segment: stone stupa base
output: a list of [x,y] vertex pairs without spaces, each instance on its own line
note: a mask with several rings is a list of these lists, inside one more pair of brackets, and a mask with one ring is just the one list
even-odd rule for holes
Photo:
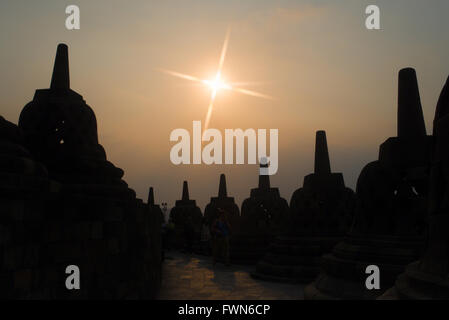
[[405,273],[399,276],[396,282],[394,290],[398,299],[429,300],[449,300],[449,275],[444,276],[423,272],[419,267],[420,262],[416,261],[408,266]]
[[247,235],[239,234],[230,238],[230,257],[231,263],[235,264],[250,265],[254,265],[263,257],[267,250],[273,238],[273,235]]
[[282,236],[276,238],[274,242],[269,246],[268,253],[258,263],[256,267],[256,271],[251,274],[254,278],[269,281],[295,283],[307,283],[313,281],[319,273],[321,257],[323,253],[330,252],[333,247],[342,238],[336,237],[304,237]]
[[[406,265],[417,259],[423,242],[421,237],[399,237],[373,236],[369,238],[351,236],[338,244],[333,250],[332,254],[327,254],[322,257],[322,265],[323,271],[314,282],[305,288],[304,299],[346,299],[369,300],[375,299],[382,295],[387,289],[392,287],[398,275],[403,272]],[[367,276],[365,268],[370,265],[375,265],[379,267],[380,271],[380,289],[367,290],[365,283]]]

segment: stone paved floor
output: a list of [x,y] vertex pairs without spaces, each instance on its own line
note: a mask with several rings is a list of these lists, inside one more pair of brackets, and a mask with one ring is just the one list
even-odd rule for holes
[[158,299],[165,300],[179,299],[182,300],[213,300],[218,299],[241,300],[256,300],[260,299],[277,300],[288,300],[303,299],[303,291],[304,287],[300,285],[268,282],[253,279],[250,275],[252,268],[251,266],[235,266],[227,267],[218,263],[214,268],[209,257],[197,255],[190,255],[171,251],[166,253],[166,259],[163,266],[163,273],[162,288]]

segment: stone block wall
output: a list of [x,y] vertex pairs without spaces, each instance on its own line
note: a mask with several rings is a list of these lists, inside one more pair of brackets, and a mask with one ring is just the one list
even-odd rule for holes
[[[121,202],[108,199],[89,197],[85,195],[72,195],[60,191],[36,194],[9,194],[3,193],[0,199],[0,298],[27,299],[110,299],[155,298],[160,287],[161,279],[161,262],[160,217],[152,212],[148,206],[139,200]],[[80,290],[68,290],[65,285],[66,279],[69,275],[65,272],[68,265],[77,265],[80,270]]]

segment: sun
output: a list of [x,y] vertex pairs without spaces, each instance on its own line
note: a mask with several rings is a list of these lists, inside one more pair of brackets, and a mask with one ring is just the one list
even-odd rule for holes
[[210,80],[206,80],[193,76],[173,71],[162,69],[159,70],[162,71],[173,76],[181,78],[187,80],[201,83],[210,88],[211,90],[211,94],[210,101],[206,117],[204,130],[206,130],[208,127],[212,112],[214,104],[218,91],[223,90],[229,90],[243,94],[266,99],[274,99],[267,95],[250,90],[245,89],[237,86],[240,86],[244,83],[228,83],[223,80],[221,73],[223,66],[225,58],[228,45],[230,30],[230,28],[226,35],[225,41],[223,47],[220,58],[217,72],[214,78]]
[[211,89],[216,92],[221,89],[230,90],[232,90],[232,86],[224,81],[221,77],[221,73],[217,73],[216,77],[214,79],[210,80],[203,80],[202,82]]

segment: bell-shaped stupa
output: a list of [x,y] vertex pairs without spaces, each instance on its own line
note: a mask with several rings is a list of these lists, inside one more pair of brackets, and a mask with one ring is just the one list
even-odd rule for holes
[[204,216],[206,224],[210,226],[214,222],[218,215],[218,210],[220,209],[225,211],[227,215],[228,220],[233,230],[237,230],[240,216],[240,212],[238,207],[235,203],[234,198],[228,196],[227,191],[226,178],[224,174],[220,174],[220,179],[218,193],[218,197],[211,197],[210,203],[205,208]]
[[333,173],[331,170],[326,135],[325,131],[317,131],[316,136],[314,173],[307,175],[304,179],[303,187],[299,188],[293,193],[290,204],[290,217],[285,223],[280,236],[276,238],[262,260],[258,262],[256,270],[252,275],[257,278],[268,280],[287,282],[308,282],[314,279],[318,274],[321,255],[330,251],[337,242],[341,240],[348,231],[352,221],[355,202],[355,195],[353,191],[345,186],[342,173]]
[[149,206],[151,213],[160,217],[160,223],[163,223],[165,219],[162,211],[159,204],[155,204],[154,192],[154,188],[150,186],[149,190],[147,202],[148,208]]
[[176,247],[180,248],[184,248],[187,246],[190,251],[198,242],[200,238],[203,216],[200,208],[196,204],[195,200],[190,199],[189,193],[188,182],[184,180],[183,184],[182,199],[176,201],[175,207],[172,208],[170,214],[170,219],[175,227],[174,237],[173,241]]
[[[6,209],[0,222],[0,227],[13,241],[1,242],[0,251],[9,253],[8,263],[1,265],[0,272],[6,285],[0,287],[0,297],[27,299],[100,299],[156,298],[161,282],[161,257],[160,234],[161,224],[157,215],[151,214],[150,208],[140,200],[121,178],[125,173],[106,160],[105,149],[98,143],[96,117],[80,95],[70,89],[67,45],[59,44],[57,51],[50,89],[36,90],[33,101],[27,104],[21,112],[18,127],[0,120],[0,188],[8,181],[10,192],[14,188],[21,191],[9,200],[2,198],[7,194],[2,190],[0,206]],[[79,290],[67,290],[64,283],[66,277],[65,268],[70,265],[77,265],[81,273],[81,286]],[[8,223],[6,217],[15,215],[16,219]]]
[[[314,283],[305,288],[305,297],[311,299],[375,299],[393,285],[397,275],[401,273],[406,265],[419,257],[423,247],[427,199],[428,171],[430,160],[432,137],[426,135],[425,127],[415,70],[408,68],[399,71],[398,110],[398,136],[389,138],[380,146],[379,159],[366,165],[358,178],[356,210],[352,228],[344,240],[336,245],[331,253],[323,256],[321,265],[323,270]],[[380,289],[371,289],[366,288],[367,268],[370,264],[380,268]]]
[[[251,189],[250,197],[244,200],[242,204],[239,228],[236,232],[233,231],[231,237],[231,250],[230,254],[232,263],[254,264],[263,257],[269,245],[275,236],[279,235],[282,223],[288,218],[289,212],[288,202],[280,196],[279,189],[271,187],[270,182],[270,175],[262,175],[259,168],[259,178],[258,187]],[[270,165],[261,163],[260,168],[268,167]]]
[[98,142],[97,121],[94,112],[86,103],[81,96],[70,88],[68,49],[66,44],[58,44],[50,88],[36,90],[33,100],[24,107],[19,117],[19,126],[24,133],[25,143],[35,158],[47,167],[51,178],[63,184],[65,190],[73,193],[92,194],[130,199],[135,197],[135,193],[127,188],[127,184],[121,179],[124,172],[107,160],[105,150]]
[[429,233],[424,253],[419,261],[414,262],[408,265],[404,273],[399,276],[392,291],[386,298],[396,297],[401,299],[448,300],[449,295],[449,180],[449,78],[448,78],[438,101],[433,126],[434,142],[432,156],[432,163],[430,181],[428,210],[429,218]]

